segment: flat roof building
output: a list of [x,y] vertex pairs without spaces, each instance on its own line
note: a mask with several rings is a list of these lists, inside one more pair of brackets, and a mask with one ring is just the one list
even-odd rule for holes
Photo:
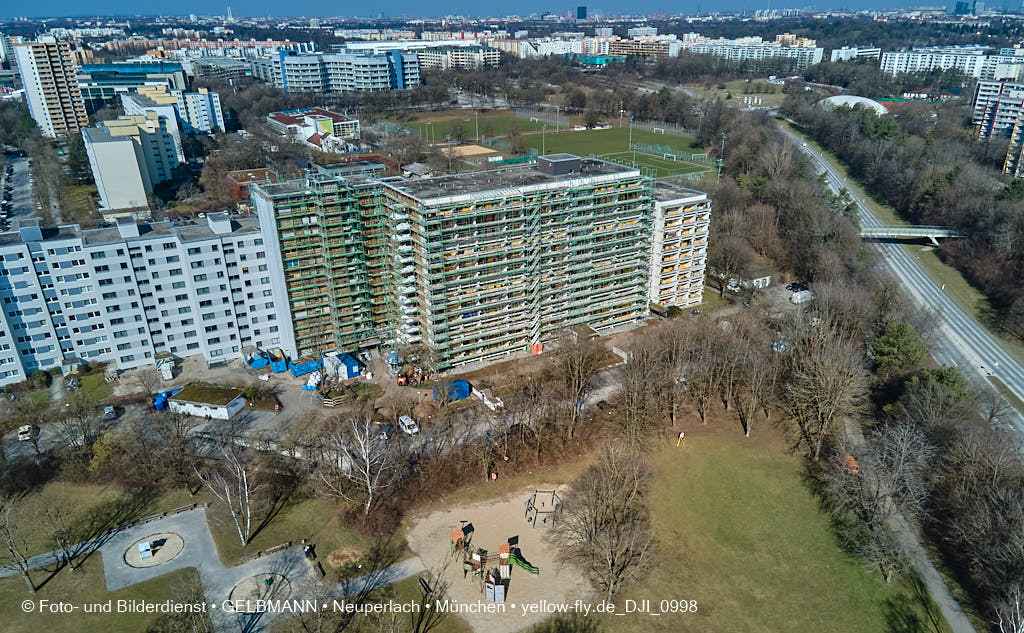
[[0,234],[0,293],[4,308],[0,313],[0,386],[23,381],[32,371],[59,368],[68,359],[111,363],[123,370],[155,363],[156,354],[170,354],[179,358],[200,355],[211,364],[242,356],[243,346],[276,347],[279,341],[262,234],[253,220],[235,220],[216,212],[201,223],[139,223],[121,217],[113,227],[83,230],[76,225],[41,227],[37,219],[17,220],[11,230]]

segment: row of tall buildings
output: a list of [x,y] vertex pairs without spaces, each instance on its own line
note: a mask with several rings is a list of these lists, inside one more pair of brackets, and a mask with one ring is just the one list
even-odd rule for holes
[[154,363],[158,357],[202,355],[210,364],[237,357],[256,348],[280,347],[293,358],[384,346],[419,343],[432,350],[441,369],[491,361],[518,352],[537,352],[562,329],[583,324],[601,330],[637,323],[648,317],[651,304],[686,307],[701,302],[711,207],[705,194],[652,181],[635,168],[563,154],[541,157],[536,164],[426,179],[339,177],[320,169],[294,180],[250,186],[256,219],[235,219],[212,213],[200,224],[137,223],[121,217],[113,228],[81,230],[76,226],[42,228],[33,220],[19,221],[11,232],[0,234],[0,385],[19,381],[36,369],[47,370],[80,360],[110,362],[123,369]]
[[654,61],[677,57],[682,53],[711,55],[736,62],[761,61],[779,58],[793,60],[795,68],[800,69],[822,61],[824,50],[816,45],[815,41],[785,33],[768,42],[757,36],[732,39],[706,37],[696,33],[689,33],[682,36],[657,34],[657,29],[652,27],[639,27],[628,31],[626,39],[611,34],[610,29],[596,29],[593,37],[582,32],[554,34],[541,38],[502,38],[485,40],[488,45],[522,58],[535,58],[558,55],[633,57]]
[[999,54],[989,54],[989,47],[982,45],[969,45],[965,46],[942,46],[917,48],[912,50],[884,52],[881,56],[881,71],[891,75],[939,70],[959,70],[968,76],[984,80],[1020,80],[1024,71],[1024,49],[1016,48],[1001,49]]

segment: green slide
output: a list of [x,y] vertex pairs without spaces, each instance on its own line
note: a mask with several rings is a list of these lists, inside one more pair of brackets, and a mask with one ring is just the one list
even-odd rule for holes
[[510,562],[515,565],[523,569],[532,574],[539,574],[539,569],[535,567],[530,565],[517,556],[515,552],[510,552]]

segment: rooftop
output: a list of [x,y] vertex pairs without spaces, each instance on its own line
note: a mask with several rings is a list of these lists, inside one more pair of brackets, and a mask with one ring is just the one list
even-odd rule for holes
[[664,202],[702,196],[706,196],[706,193],[661,181],[655,181],[653,190],[653,194],[656,201],[660,202]]
[[[523,190],[538,190],[555,188],[560,185],[582,184],[588,181],[615,180],[624,177],[640,177],[638,169],[596,159],[582,159],[580,171],[561,175],[544,174],[535,164],[492,170],[466,172],[459,174],[407,181],[390,185],[396,190],[428,204],[439,204],[455,202],[457,198],[466,196],[495,198],[516,195]],[[558,160],[572,155],[554,155]]]
[[243,393],[242,389],[199,382],[191,383],[175,395],[169,400],[190,402],[218,406],[225,406]]

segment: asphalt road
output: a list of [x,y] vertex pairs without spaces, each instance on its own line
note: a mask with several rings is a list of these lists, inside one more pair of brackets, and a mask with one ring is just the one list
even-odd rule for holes
[[[881,242],[876,245],[893,274],[916,303],[938,315],[939,321],[938,335],[930,346],[932,355],[938,363],[957,367],[964,375],[978,383],[992,388],[987,376],[996,376],[1019,398],[1024,399],[1024,369],[998,345],[982,326],[962,311],[920,267],[915,258],[899,244]],[[825,174],[828,185],[836,192],[846,189],[857,206],[862,227],[869,228],[885,226],[873,214],[861,198],[855,195],[838,172],[812,147],[803,145],[803,138],[780,126],[781,131],[792,139],[808,157],[813,165]],[[1004,421],[1024,437],[1024,416],[1012,408]]]

